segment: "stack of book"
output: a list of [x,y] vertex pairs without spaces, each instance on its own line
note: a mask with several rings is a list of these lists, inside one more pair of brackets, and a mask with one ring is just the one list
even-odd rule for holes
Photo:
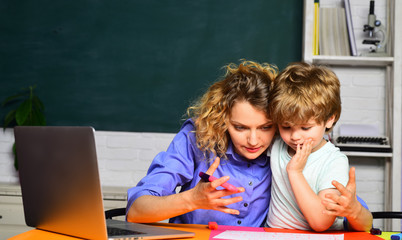
[[316,55],[345,56],[357,56],[356,44],[353,29],[351,14],[350,4],[349,0],[344,0],[344,7],[332,7],[318,8],[319,2],[315,0],[314,36],[313,45],[313,54]]

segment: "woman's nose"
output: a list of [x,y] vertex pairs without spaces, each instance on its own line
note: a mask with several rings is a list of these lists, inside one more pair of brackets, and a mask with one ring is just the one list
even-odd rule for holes
[[253,146],[258,144],[258,139],[257,132],[252,130],[251,130],[247,140],[248,144]]

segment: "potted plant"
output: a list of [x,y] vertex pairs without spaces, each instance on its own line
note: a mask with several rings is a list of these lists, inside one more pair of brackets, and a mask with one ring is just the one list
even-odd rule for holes
[[[44,113],[44,106],[42,102],[39,97],[35,95],[35,91],[36,86],[29,86],[28,88],[22,89],[22,91],[14,95],[8,97],[3,101],[2,105],[3,107],[11,105],[16,107],[12,109],[5,115],[4,121],[3,128],[4,131],[8,126],[42,126],[46,125],[46,121]],[[14,165],[16,170],[18,170],[18,163],[15,148],[15,142],[13,145],[14,161]]]

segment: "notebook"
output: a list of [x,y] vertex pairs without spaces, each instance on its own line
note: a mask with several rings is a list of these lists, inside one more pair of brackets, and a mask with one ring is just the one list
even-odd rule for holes
[[[17,155],[19,166],[19,174],[26,225],[39,229],[82,238],[89,239],[158,239],[193,237],[194,233],[143,224],[138,224],[109,219],[105,219],[94,137],[94,129],[89,127],[16,126],[14,130]],[[124,232],[113,236],[109,235],[106,227]]]

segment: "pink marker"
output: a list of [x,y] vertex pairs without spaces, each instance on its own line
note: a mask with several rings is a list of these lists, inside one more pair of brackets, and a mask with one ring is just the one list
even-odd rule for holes
[[[209,175],[203,172],[200,172],[199,175],[204,181],[211,182],[217,179],[216,177]],[[225,182],[226,183],[221,184],[221,186],[230,191],[235,192],[239,192],[239,191],[236,187],[229,183]]]

